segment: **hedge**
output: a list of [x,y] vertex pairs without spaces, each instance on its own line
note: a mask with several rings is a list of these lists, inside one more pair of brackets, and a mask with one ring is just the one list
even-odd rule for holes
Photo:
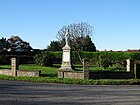
[[[82,52],[79,54],[83,57],[81,58],[88,58],[90,62],[90,64],[101,66],[101,62],[103,62],[105,58],[106,60],[104,61],[108,61],[110,63],[109,65],[115,64],[118,65],[123,65],[124,61],[129,58],[130,58],[138,62],[140,62],[140,52],[109,52],[105,51],[103,52]],[[6,63],[6,62],[10,63],[10,58],[13,56],[20,56],[20,58],[22,58],[21,62],[22,64],[24,60],[24,63],[34,63],[34,55],[41,52],[37,51],[34,51],[32,52],[0,52],[0,60],[1,64]],[[51,53],[53,53],[55,57],[54,59],[55,63],[60,63],[61,65],[62,57],[62,51],[58,51],[54,52]],[[77,64],[81,63],[76,52],[72,52],[72,62],[73,64]],[[23,59],[25,58],[26,60]]]
[[[83,57],[81,58],[88,58],[91,64],[97,65],[100,66],[101,62],[101,60],[105,58],[110,60],[110,65],[113,64],[118,64],[122,65],[123,64],[125,60],[130,58],[134,60],[140,61],[140,52],[82,52],[79,54]],[[76,63],[80,63],[80,61],[77,54],[78,53],[72,52],[72,62],[78,64]],[[55,54],[55,59],[58,59],[59,57],[59,60],[62,59],[62,52],[53,52],[54,56]]]

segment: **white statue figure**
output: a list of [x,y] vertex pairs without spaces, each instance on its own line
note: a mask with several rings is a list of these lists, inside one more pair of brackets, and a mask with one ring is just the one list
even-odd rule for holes
[[69,30],[67,30],[65,34],[65,37],[66,45],[68,45],[68,40],[69,34]]

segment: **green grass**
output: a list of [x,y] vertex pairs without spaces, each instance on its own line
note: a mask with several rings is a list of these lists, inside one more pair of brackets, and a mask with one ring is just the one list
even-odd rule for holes
[[[53,77],[57,77],[58,71],[58,70],[60,67],[60,65],[55,65],[52,67],[39,66],[34,64],[27,64],[29,65],[25,64],[21,64],[23,65],[19,65],[19,70],[40,70],[41,72],[41,76]],[[9,65],[0,65],[1,70],[2,69],[7,68],[5,69],[9,69],[12,67]]]
[[95,80],[83,79],[85,80],[79,79],[66,79],[65,77],[65,79],[53,77],[16,77],[8,76],[0,75],[0,80],[7,80],[22,81],[32,82],[45,83],[56,83],[69,84],[73,84],[88,85],[136,85],[140,84],[140,80],[138,79],[103,79]]
[[44,76],[53,77],[57,77],[58,71],[58,70],[60,67],[60,65],[55,65],[52,67],[39,66],[37,65],[32,64],[28,65],[21,65],[19,66],[19,70],[40,70],[41,71],[41,75]]
[[[19,70],[40,70],[41,72],[41,76],[50,77],[57,77],[58,71],[61,65],[60,64],[56,64],[52,67],[39,66],[34,64],[27,64],[29,65],[25,64],[21,64],[23,65],[19,65]],[[92,71],[98,72],[101,71],[99,72],[106,71],[113,71],[111,72],[120,71],[126,71],[126,68],[119,68],[111,67],[107,69],[105,69],[101,67],[89,66],[89,70]],[[74,65],[75,69],[78,71],[82,71],[83,70],[83,66],[81,65]],[[12,67],[9,65],[0,65],[0,68],[6,68],[10,69]]]
[[[41,70],[41,76],[39,77],[14,77],[10,76],[0,75],[0,79],[3,80],[8,80],[25,81],[32,82],[49,83],[56,83],[71,84],[75,84],[92,85],[127,85],[136,84],[140,84],[140,80],[138,79],[97,79],[99,80],[91,79],[83,79],[85,80],[79,79],[67,79],[57,78],[58,71],[60,67],[60,65],[55,65],[52,67],[45,67],[39,66],[32,64],[28,64],[30,65],[21,65],[19,66],[19,70]],[[0,65],[0,68],[11,68],[11,66],[7,65]],[[100,70],[102,69],[98,68],[100,69],[97,69],[97,67],[90,67],[91,68],[89,69],[93,71],[101,69]],[[82,70],[82,66],[81,65],[75,66],[78,70]]]
[[[120,68],[114,67],[110,67],[106,69],[102,68],[103,67],[91,66],[90,64],[89,69],[91,71],[97,72],[102,71],[110,71],[114,72],[121,71],[119,72],[123,71],[126,71],[126,68]],[[81,65],[74,65],[76,70],[78,71],[82,71],[83,70],[83,66]]]
[[11,65],[0,65],[0,69],[10,69],[11,67]]

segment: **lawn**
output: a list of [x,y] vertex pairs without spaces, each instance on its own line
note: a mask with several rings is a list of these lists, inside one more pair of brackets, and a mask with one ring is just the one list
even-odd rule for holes
[[[40,70],[41,72],[41,76],[53,77],[57,77],[58,71],[58,70],[60,67],[60,65],[55,65],[52,67],[39,66],[34,64],[27,64],[29,65],[25,64],[21,64],[23,65],[19,65],[19,70]],[[11,67],[11,65],[0,65],[1,70],[2,69],[7,68],[5,69],[10,69]]]
[[[58,71],[60,67],[60,65],[55,65],[52,67],[48,67],[40,66],[32,64],[25,65],[21,64],[23,65],[19,65],[19,70],[41,70],[41,76],[39,77],[14,77],[10,76],[0,75],[0,79],[9,80],[27,81],[34,82],[51,83],[57,83],[74,84],[78,84],[99,85],[122,85],[139,84],[140,82],[140,80],[138,79],[101,79],[97,80],[87,79],[82,80],[80,79],[69,79],[57,78]],[[0,68],[11,68],[11,66],[9,65],[0,65]],[[78,70],[82,70],[82,65],[75,65],[76,69]],[[90,70],[94,71],[95,70],[101,70],[101,68],[97,69],[96,67],[90,67]]]
[[[95,65],[90,65],[89,67],[89,71],[101,72],[104,71],[113,71],[111,72],[124,71],[122,72],[126,71],[126,67],[119,67],[121,68],[115,67],[115,66],[104,69],[105,68],[94,66]],[[79,71],[82,70],[83,70],[83,66],[81,65],[74,65],[75,69]]]
[[[40,70],[41,72],[41,76],[50,77],[57,77],[58,71],[61,65],[59,64],[54,64],[54,66],[52,67],[39,66],[34,64],[21,64],[23,65],[19,65],[19,70]],[[89,66],[89,70],[92,71],[98,72],[101,71],[113,71],[111,72],[120,71],[126,71],[126,68],[120,68],[110,67],[106,69],[102,68],[103,67]],[[81,65],[74,65],[75,69],[78,71],[82,71],[83,70],[83,66]],[[5,68],[10,69],[11,67],[11,65],[0,65],[1,70],[2,69]]]

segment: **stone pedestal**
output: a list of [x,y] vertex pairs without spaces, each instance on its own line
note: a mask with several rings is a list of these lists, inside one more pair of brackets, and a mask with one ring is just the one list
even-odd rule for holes
[[71,50],[70,52],[71,49],[67,43],[62,49],[63,49],[62,63],[61,68],[60,67],[59,71],[73,71],[71,65]]
[[[83,71],[75,71],[71,69],[66,69],[67,67],[61,67],[58,73],[58,77],[61,78],[68,78],[81,79],[89,79],[89,75],[88,62],[85,58],[83,61]],[[65,69],[64,69],[64,68],[65,68]]]

